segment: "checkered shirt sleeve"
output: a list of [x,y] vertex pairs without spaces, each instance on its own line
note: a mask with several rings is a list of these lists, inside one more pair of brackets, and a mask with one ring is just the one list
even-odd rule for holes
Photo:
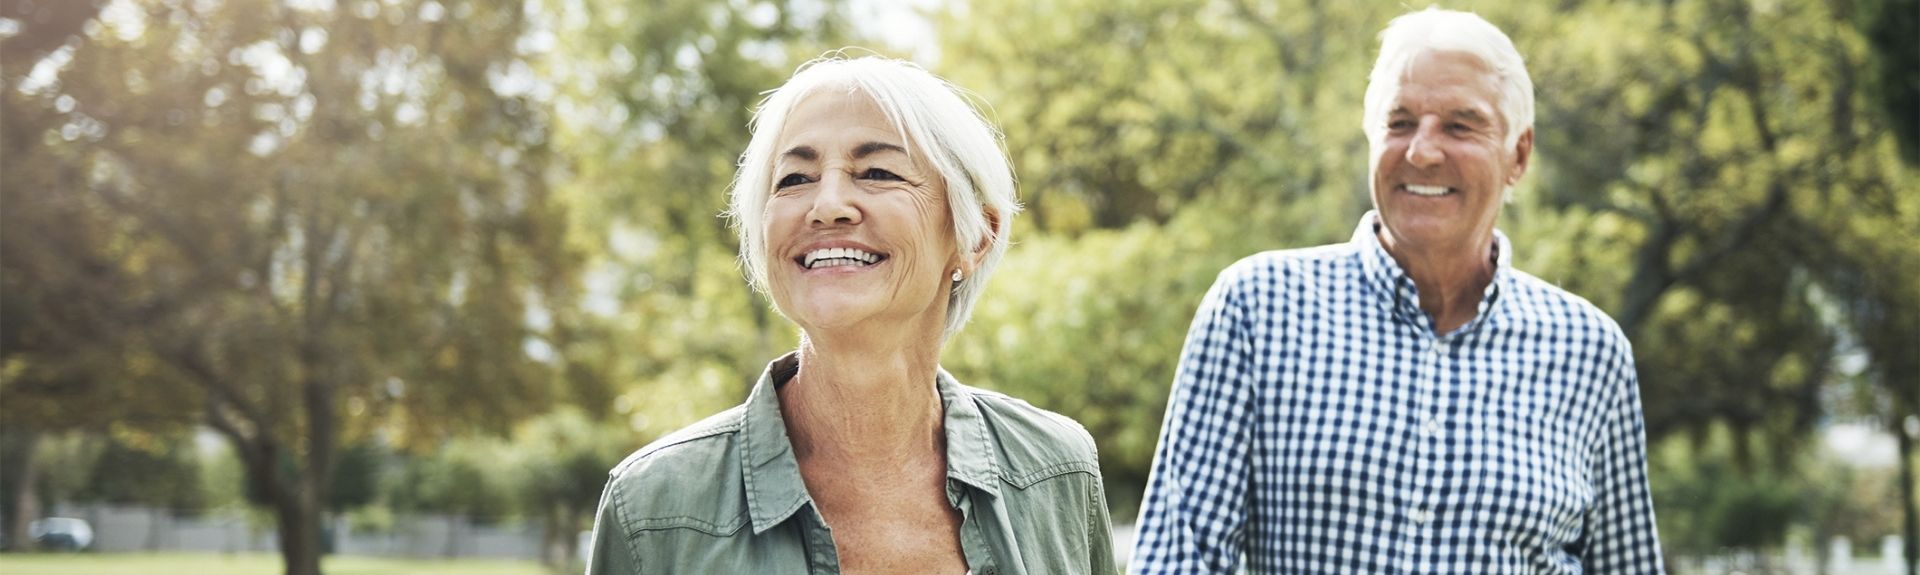
[[1241,554],[1245,514],[1247,448],[1249,442],[1247,420],[1251,342],[1233,281],[1217,281],[1196,312],[1179,364],[1177,380],[1163,424],[1138,527],[1132,570],[1136,573],[1231,573]]

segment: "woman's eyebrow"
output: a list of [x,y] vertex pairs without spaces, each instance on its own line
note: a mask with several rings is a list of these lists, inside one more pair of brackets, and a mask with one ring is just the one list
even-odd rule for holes
[[789,158],[797,159],[803,161],[817,161],[819,156],[816,150],[809,146],[801,145],[803,146],[797,146],[786,151],[780,156],[784,159]]
[[872,154],[883,151],[893,151],[905,154],[906,150],[900,146],[894,144],[882,142],[867,142],[857,146],[852,153],[852,157],[856,159],[860,159]]

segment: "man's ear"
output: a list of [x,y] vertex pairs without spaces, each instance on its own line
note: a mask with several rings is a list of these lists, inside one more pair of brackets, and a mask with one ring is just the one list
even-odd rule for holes
[[1529,167],[1534,140],[1534,132],[1533,128],[1528,128],[1517,141],[1513,150],[1514,155],[1513,164],[1505,183],[1508,187],[1516,184]]

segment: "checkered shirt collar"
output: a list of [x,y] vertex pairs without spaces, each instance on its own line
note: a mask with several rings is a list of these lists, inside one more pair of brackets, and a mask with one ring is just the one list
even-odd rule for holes
[[[1375,209],[1366,213],[1356,227],[1350,243],[1361,256],[1367,286],[1374,300],[1390,311],[1397,320],[1431,333],[1433,329],[1431,318],[1420,308],[1417,287],[1413,281],[1385,249],[1378,239],[1379,215]],[[1501,289],[1512,281],[1512,247],[1504,233],[1495,228],[1493,254],[1496,275],[1486,288],[1474,319],[1452,333],[1457,334],[1472,333],[1489,322],[1498,321]]]

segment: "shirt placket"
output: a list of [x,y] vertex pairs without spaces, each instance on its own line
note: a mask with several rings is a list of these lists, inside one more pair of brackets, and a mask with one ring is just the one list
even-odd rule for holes
[[808,560],[808,575],[839,575],[840,571],[836,548],[834,544],[830,528],[815,508],[810,504],[804,508],[804,515],[799,518],[799,529]]
[[1441,481],[1444,444],[1445,384],[1447,339],[1433,335],[1430,331],[1420,337],[1417,364],[1417,384],[1414,410],[1408,423],[1412,428],[1414,451],[1411,458],[1412,481],[1403,512],[1407,552],[1401,556],[1400,571],[1406,573],[1427,572],[1431,567],[1426,562],[1432,555]]

